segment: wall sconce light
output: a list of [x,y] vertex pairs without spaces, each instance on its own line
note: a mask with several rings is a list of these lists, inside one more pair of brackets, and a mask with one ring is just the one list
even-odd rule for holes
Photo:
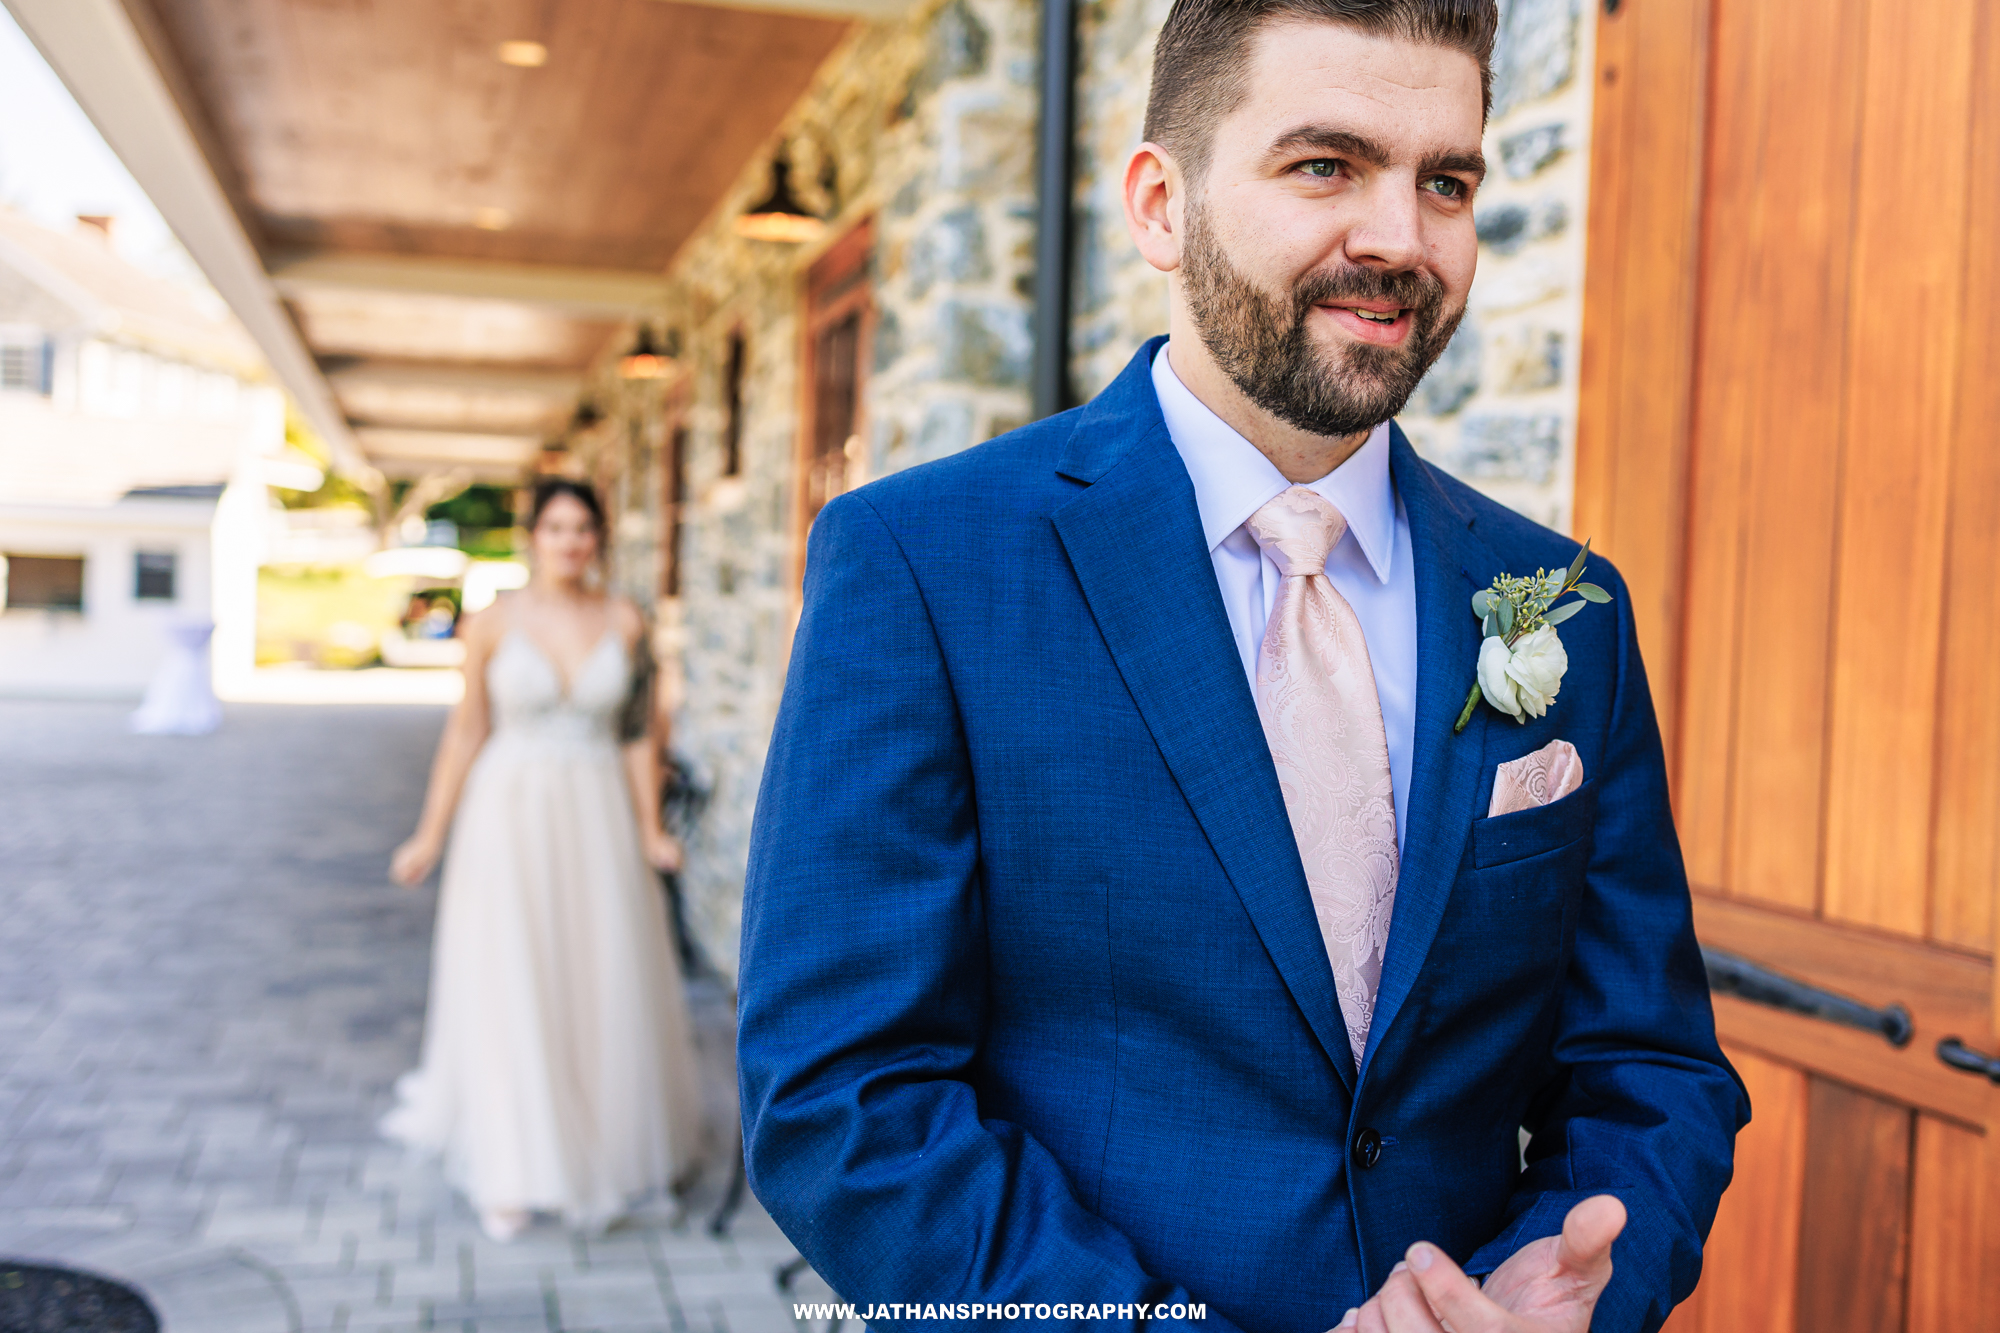
[[548,50],[543,43],[531,40],[509,40],[500,42],[496,50],[497,58],[506,65],[527,69],[540,68],[548,62]]
[[655,340],[650,326],[642,324],[636,341],[631,350],[618,362],[618,373],[621,378],[629,380],[654,380],[666,378],[673,370],[673,352],[662,348]]
[[772,188],[767,198],[753,205],[737,218],[734,225],[737,234],[747,239],[779,243],[796,244],[815,240],[825,232],[825,221],[807,209],[793,192],[789,181],[790,163],[782,148],[772,161]]

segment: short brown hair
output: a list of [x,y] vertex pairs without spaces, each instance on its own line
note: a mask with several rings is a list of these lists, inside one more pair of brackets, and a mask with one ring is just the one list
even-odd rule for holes
[[1484,113],[1491,110],[1491,54],[1498,24],[1497,0],[1175,0],[1158,38],[1144,130],[1147,139],[1172,151],[1192,181],[1204,174],[1214,126],[1238,106],[1246,92],[1247,50],[1256,31],[1268,22],[1297,21],[1341,24],[1372,34],[1444,46],[1472,56],[1479,66]]

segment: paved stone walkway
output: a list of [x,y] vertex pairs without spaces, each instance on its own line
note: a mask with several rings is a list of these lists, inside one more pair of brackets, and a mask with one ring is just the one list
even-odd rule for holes
[[[727,1135],[682,1221],[664,1206],[596,1240],[544,1225],[512,1245],[491,1244],[433,1168],[379,1141],[372,1130],[394,1078],[416,1060],[435,893],[397,890],[383,878],[388,852],[411,825],[443,713],[439,708],[231,706],[221,732],[198,740],[128,736],[116,706],[0,702],[0,1256],[83,1266],[141,1287],[174,1333],[304,1333],[444,1329],[473,1333],[796,1333],[788,1304],[772,1277],[793,1251],[751,1198],[727,1240],[712,1240],[700,1224],[725,1183],[735,1115],[727,997],[696,992],[712,1117]],[[806,1274],[799,1295],[822,1300],[827,1289]]]

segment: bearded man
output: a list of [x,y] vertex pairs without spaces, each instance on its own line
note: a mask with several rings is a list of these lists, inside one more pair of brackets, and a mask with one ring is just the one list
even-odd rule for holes
[[1178,0],[1160,37],[1146,133],[1124,176],[1128,227],[1143,257],[1171,280],[1170,328],[1091,404],[841,497],[815,523],[794,655],[759,801],[743,920],[739,1053],[750,1182],[805,1257],[875,1329],[976,1319],[1313,1333],[1338,1325],[1393,1333],[1654,1330],[1691,1288],[1748,1102],[1717,1045],[1628,594],[1606,562],[1589,565],[1611,602],[1561,624],[1568,672],[1551,649],[1456,728],[1483,644],[1471,598],[1501,575],[1567,568],[1579,549],[1422,463],[1391,419],[1452,335],[1472,284],[1493,0]]

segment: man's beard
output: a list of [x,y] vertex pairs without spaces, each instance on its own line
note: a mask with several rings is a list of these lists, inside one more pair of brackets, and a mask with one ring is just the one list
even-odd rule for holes
[[[1465,311],[1446,312],[1444,285],[1432,274],[1413,272],[1390,273],[1355,264],[1306,274],[1286,297],[1262,291],[1232,265],[1210,232],[1204,210],[1198,203],[1189,209],[1181,271],[1196,331],[1220,367],[1247,397],[1265,410],[1303,430],[1333,438],[1364,432],[1399,413],[1420,381],[1445,348]],[[1314,307],[1346,300],[1389,301],[1410,311],[1411,327],[1402,347],[1358,343],[1324,350],[1316,345],[1307,325]]]

